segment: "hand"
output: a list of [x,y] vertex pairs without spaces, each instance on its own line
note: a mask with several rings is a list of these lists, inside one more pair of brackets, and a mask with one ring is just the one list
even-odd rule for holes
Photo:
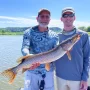
[[87,90],[88,85],[87,81],[81,81],[80,84],[80,90]]
[[30,56],[35,55],[33,54],[28,54],[30,53],[26,54]]
[[29,69],[29,70],[33,70],[39,66],[40,66],[40,63],[34,63],[36,64],[32,64],[32,65]]

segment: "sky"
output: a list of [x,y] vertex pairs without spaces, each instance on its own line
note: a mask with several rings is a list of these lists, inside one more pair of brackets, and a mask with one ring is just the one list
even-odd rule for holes
[[36,20],[37,14],[40,9],[43,8],[49,9],[51,12],[51,20],[49,25],[50,27],[54,26],[57,27],[61,27],[62,29],[63,25],[63,24],[60,19],[61,15],[61,12],[63,8],[68,7],[73,7],[75,11],[76,19],[74,23],[75,26],[78,27],[83,26],[87,27],[90,26],[90,0],[0,0],[0,28],[9,27],[26,27],[33,26],[38,24]]

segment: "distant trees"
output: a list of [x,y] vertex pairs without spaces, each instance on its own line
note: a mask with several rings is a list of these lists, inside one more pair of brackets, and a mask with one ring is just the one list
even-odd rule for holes
[[87,28],[83,26],[78,28],[82,30],[84,31],[87,31]]
[[[22,32],[31,27],[8,27],[6,28],[0,28],[0,33],[1,31],[8,32]],[[57,27],[50,27],[50,29],[56,32],[60,32],[61,30],[61,28]]]
[[[31,27],[8,27],[6,28],[0,28],[0,35],[8,35],[9,34],[10,35],[15,34],[16,35],[20,35],[24,33],[22,32],[29,28]],[[61,28],[57,27],[50,27],[50,29],[58,33],[59,33],[63,30]],[[87,32],[90,32],[90,26],[86,27],[84,26],[80,26],[82,27],[77,27],[80,29]]]
[[8,27],[6,28],[0,28],[0,35],[19,35],[23,34],[23,30],[24,31],[30,27]]
[[[0,28],[0,35],[22,35],[23,34],[23,30],[24,31],[27,29],[31,27],[8,27],[6,28]],[[50,27],[50,29],[58,33],[61,32],[61,28],[57,27]]]
[[90,32],[90,26],[88,27],[87,28],[87,32]]
[[80,26],[82,27],[77,27],[80,29],[87,32],[90,32],[90,26],[86,27],[84,26]]
[[8,31],[15,32],[22,32],[29,28],[30,27],[8,27],[7,26],[6,31],[10,30]]

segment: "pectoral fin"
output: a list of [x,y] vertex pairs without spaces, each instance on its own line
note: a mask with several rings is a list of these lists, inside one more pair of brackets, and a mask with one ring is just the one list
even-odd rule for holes
[[71,56],[69,51],[67,51],[67,55],[69,60],[71,60]]
[[18,63],[22,63],[23,61],[27,59],[27,61],[29,57],[30,58],[34,56],[32,55],[29,55],[21,57],[17,60]]
[[45,68],[48,72],[50,69],[50,63],[46,63],[45,66]]
[[23,74],[26,70],[29,70],[29,68],[23,68],[22,71]]

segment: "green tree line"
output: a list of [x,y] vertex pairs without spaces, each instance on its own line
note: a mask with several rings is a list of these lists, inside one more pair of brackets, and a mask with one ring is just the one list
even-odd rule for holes
[[78,28],[82,30],[84,31],[89,32],[90,32],[90,26],[86,27],[85,26],[81,26],[81,27]]
[[[0,35],[22,35],[25,30],[31,27],[8,27],[6,28],[0,28]],[[90,33],[90,26],[86,27],[84,26],[80,26],[82,27],[77,27],[80,29],[89,33]],[[50,27],[50,29],[58,33],[62,31],[62,29],[58,27]]]
[[[6,28],[0,28],[0,35],[22,35],[25,30],[31,27],[8,27]],[[58,33],[59,32],[61,31],[61,28],[55,27],[50,27],[50,29]]]

